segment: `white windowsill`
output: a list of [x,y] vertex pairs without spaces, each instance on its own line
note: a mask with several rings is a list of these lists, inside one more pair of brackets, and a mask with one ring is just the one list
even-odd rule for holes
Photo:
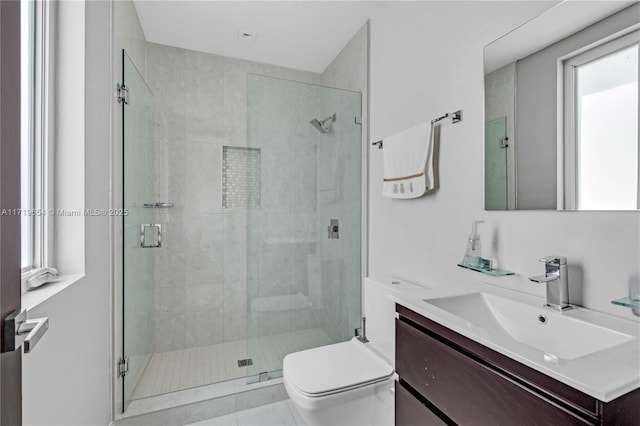
[[85,276],[82,274],[76,274],[72,275],[59,276],[54,282],[48,283],[40,287],[22,294],[22,310],[27,310],[27,312],[59,293],[80,280]]

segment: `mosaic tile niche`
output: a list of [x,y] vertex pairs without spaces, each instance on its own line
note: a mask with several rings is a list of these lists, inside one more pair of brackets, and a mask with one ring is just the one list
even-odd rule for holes
[[223,146],[222,195],[222,207],[225,209],[259,209],[261,204],[261,152],[259,148],[254,148]]

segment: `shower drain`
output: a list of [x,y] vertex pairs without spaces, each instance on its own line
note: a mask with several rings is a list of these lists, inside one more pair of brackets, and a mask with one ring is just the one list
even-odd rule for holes
[[253,365],[252,359],[250,358],[246,358],[248,359],[241,359],[237,361],[239,367],[244,367]]

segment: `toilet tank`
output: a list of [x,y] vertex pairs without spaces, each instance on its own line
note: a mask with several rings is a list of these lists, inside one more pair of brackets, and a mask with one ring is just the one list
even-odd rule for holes
[[399,292],[398,286],[390,283],[392,282],[378,282],[369,278],[365,278],[363,287],[364,297],[364,315],[366,319],[366,336],[373,348],[382,355],[394,366],[395,361],[395,303],[389,296]]

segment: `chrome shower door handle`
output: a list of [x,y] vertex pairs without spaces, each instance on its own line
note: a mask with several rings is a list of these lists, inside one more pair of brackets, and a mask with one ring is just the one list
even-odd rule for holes
[[[160,248],[162,245],[162,224],[140,224],[140,248]],[[147,243],[148,237],[151,237],[152,241],[148,242]],[[150,235],[146,234],[150,231]]]
[[26,320],[28,311],[24,310],[19,313],[16,311],[8,316],[5,320],[3,329],[4,337],[4,344],[1,352],[16,351],[20,346],[24,346],[24,353],[30,353],[35,347],[42,337],[47,331],[49,327],[49,321],[47,317]]

